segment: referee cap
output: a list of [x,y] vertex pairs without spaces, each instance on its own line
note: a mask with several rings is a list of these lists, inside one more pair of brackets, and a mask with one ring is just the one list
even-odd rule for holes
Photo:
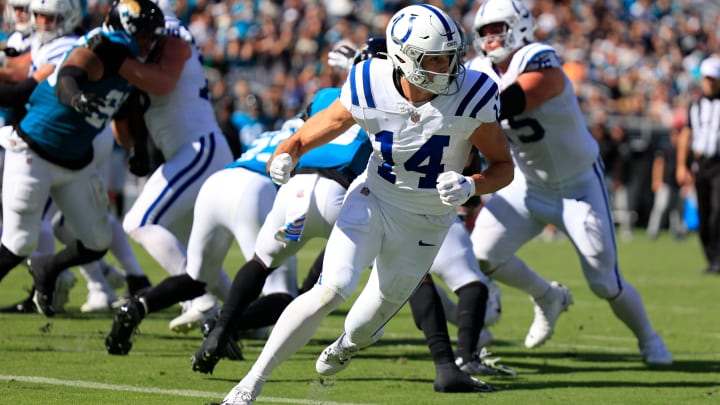
[[711,56],[702,61],[700,68],[700,72],[702,77],[708,77],[716,80],[720,79],[720,58],[715,56]]

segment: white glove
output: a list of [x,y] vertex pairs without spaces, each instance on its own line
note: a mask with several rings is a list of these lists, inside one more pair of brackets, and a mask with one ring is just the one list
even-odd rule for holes
[[281,153],[283,154],[278,155],[272,160],[269,171],[269,174],[274,183],[281,185],[287,183],[289,180],[290,176],[293,166],[293,160],[290,154],[286,153]]
[[451,206],[459,206],[466,202],[469,198],[475,194],[475,183],[472,178],[453,171],[450,171],[439,174],[436,187],[438,191],[443,204]]
[[328,65],[340,69],[347,71],[350,71],[354,65],[355,60],[359,53],[357,49],[347,44],[342,44],[332,49],[328,54]]

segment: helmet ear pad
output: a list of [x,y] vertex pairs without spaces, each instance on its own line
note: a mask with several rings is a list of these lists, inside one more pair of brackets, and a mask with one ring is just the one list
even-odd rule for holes
[[[435,94],[449,94],[451,85],[462,69],[460,58],[464,51],[465,42],[458,24],[444,12],[436,7],[423,4],[408,6],[398,11],[391,19],[386,29],[386,43],[388,56],[397,70],[413,85]],[[449,56],[449,65],[447,70],[438,72],[426,70],[423,66],[423,58],[428,55],[439,56]]]

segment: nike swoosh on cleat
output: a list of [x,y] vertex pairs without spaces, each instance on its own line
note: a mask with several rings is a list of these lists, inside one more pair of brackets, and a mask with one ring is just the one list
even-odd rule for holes
[[426,243],[421,240],[418,243],[419,246],[436,246],[433,244]]

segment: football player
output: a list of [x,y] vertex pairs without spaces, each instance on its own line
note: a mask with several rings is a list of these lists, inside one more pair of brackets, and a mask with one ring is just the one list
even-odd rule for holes
[[[313,288],[290,303],[281,316],[253,367],[225,398],[223,404],[248,404],[254,402],[272,371],[309,341],[323,319],[354,293],[364,269],[373,265],[368,282],[346,317],[344,333],[321,353],[316,363],[316,371],[323,375],[332,375],[346,368],[360,349],[372,344],[381,336],[383,327],[410,297],[429,269],[456,215],[456,207],[474,195],[494,192],[512,181],[513,165],[506,140],[497,122],[500,107],[496,82],[488,75],[477,71],[465,71],[460,63],[464,42],[457,24],[440,8],[423,4],[404,7],[392,17],[386,29],[388,60],[374,58],[354,66],[342,88],[340,98],[310,120],[291,137],[279,145],[268,166],[270,174],[277,183],[286,183],[299,157],[335,138],[352,125],[359,124],[368,134],[374,148],[366,169],[350,186],[327,244],[322,277]],[[483,172],[464,177],[461,173],[473,144],[485,156],[489,167]],[[436,379],[434,388],[439,391],[489,391],[492,387],[477,380],[457,386]],[[456,368],[451,356],[447,367]]]
[[[209,97],[208,81],[203,70],[201,53],[190,32],[175,15],[174,2],[162,0],[157,2],[164,12],[167,35],[151,59],[158,57],[156,63],[150,64],[154,69],[148,74],[138,74],[137,68],[142,62],[128,60],[120,69],[119,73],[149,95],[149,104],[143,115],[149,136],[164,158],[164,162],[151,173],[134,203],[124,217],[123,226],[128,235],[139,244],[172,276],[185,274],[187,255],[186,248],[191,230],[195,200],[202,184],[211,175],[233,161],[229,146],[218,125]],[[169,326],[173,331],[186,332],[189,325],[199,325],[206,319],[214,315],[218,307],[216,298],[208,293],[187,304],[183,313],[171,321]],[[129,120],[115,120],[120,145],[130,148],[135,143],[129,128]],[[220,289],[228,289],[230,280],[226,277],[219,280],[227,284]]]
[[[107,216],[107,197],[104,186],[93,160],[92,140],[108,123],[123,102],[130,89],[130,84],[116,73],[126,58],[145,57],[164,30],[158,23],[163,17],[158,7],[146,0],[121,0],[114,3],[103,27],[80,39],[50,76],[33,87],[30,78],[26,84],[33,89],[28,103],[28,112],[12,133],[6,134],[6,170],[13,176],[7,176],[3,195],[4,231],[0,248],[0,272],[5,273],[14,267],[36,248],[44,202],[51,195],[79,239],[56,254],[34,257],[28,262],[35,284],[34,302],[43,314],[51,317],[55,312],[53,298],[56,281],[60,272],[69,267],[99,259],[107,251],[111,237],[110,226]],[[106,35],[115,45],[111,52],[98,52],[89,38]]]
[[643,360],[650,364],[671,364],[672,356],[648,319],[642,300],[635,288],[622,277],[618,267],[615,234],[607,192],[603,178],[605,172],[597,143],[589,132],[570,81],[564,73],[558,55],[551,46],[534,42],[534,23],[530,12],[519,0],[487,0],[477,11],[473,28],[477,35],[475,46],[481,55],[468,63],[468,68],[485,70],[491,66],[501,77],[501,116],[504,132],[509,138],[516,166],[514,180],[510,185],[496,193],[479,213],[472,235],[474,250],[484,272],[501,282],[520,289],[529,294],[535,306],[535,317],[525,339],[525,347],[532,348],[540,346],[551,337],[558,317],[573,301],[567,288],[555,282],[548,282],[532,270],[515,254],[520,247],[540,233],[550,223],[569,237],[578,253],[585,278],[593,292],[599,297],[607,300],[613,312],[636,336]]
[[[205,181],[198,194],[194,209],[194,219],[188,245],[187,273],[168,277],[138,298],[132,298],[118,309],[112,328],[106,339],[106,348],[110,354],[127,354],[131,348],[134,334],[141,321],[148,315],[182,301],[195,299],[211,290],[224,301],[228,298],[230,282],[218,282],[229,278],[221,266],[234,238],[246,258],[253,258],[257,234],[269,212],[278,190],[265,171],[265,164],[279,142],[292,134],[297,127],[297,122],[287,121],[281,130],[267,132],[253,142],[252,147],[226,168],[213,174]],[[278,313],[268,324],[272,325],[281,311],[297,293],[296,260],[294,256],[268,277],[263,288],[265,298],[265,310]],[[241,358],[241,352],[230,338],[223,355],[233,358]],[[240,321],[237,327],[258,327],[267,325]],[[268,306],[282,306],[272,311]],[[200,325],[185,325],[189,329]],[[216,198],[220,192],[224,198]],[[267,303],[274,300],[278,305]]]
[[[234,325],[263,288],[266,278],[276,273],[277,269],[313,238],[327,238],[335,222],[347,189],[354,178],[365,169],[371,149],[367,134],[358,126],[352,126],[344,131],[338,138],[302,157],[295,169],[293,177],[279,189],[273,205],[259,230],[252,258],[237,271],[231,291],[215,326],[192,359],[193,370],[210,374],[222,355],[222,349],[226,346],[234,329]],[[340,88],[324,88],[316,94],[308,109],[308,115],[311,117],[323,111],[337,99],[340,92]],[[267,161],[272,154],[262,157]]]

